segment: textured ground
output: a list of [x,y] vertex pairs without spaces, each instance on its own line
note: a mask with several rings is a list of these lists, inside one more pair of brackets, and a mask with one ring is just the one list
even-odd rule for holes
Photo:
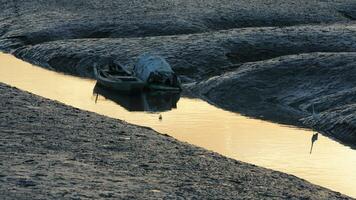
[[75,1],[65,0],[60,1],[52,0],[1,0],[1,26],[5,29],[1,32],[8,37],[20,37],[26,39],[29,44],[72,38],[99,38],[136,37],[195,33],[246,27],[286,26],[302,24],[319,23],[348,22],[356,19],[355,11],[356,3],[352,0],[238,0],[234,1],[228,0],[222,0],[218,2],[214,0],[167,0],[163,1],[153,0],[124,0],[120,1],[106,0],[100,2],[93,0],[79,0]]
[[[12,53],[21,58],[44,67],[80,76],[92,77],[92,67],[94,62],[104,64],[109,58],[125,64],[133,64],[138,55],[144,52],[150,52],[162,55],[169,61],[185,83],[192,83],[186,87],[197,95],[223,108],[251,116],[301,126],[312,126],[316,129],[349,144],[356,144],[355,82],[356,76],[354,72],[356,43],[356,2],[352,0],[240,0],[233,1],[193,0],[157,1],[153,0],[135,1],[99,1],[11,0],[2,0],[0,4],[0,49]],[[317,116],[310,118],[312,104],[316,106]]]
[[[140,53],[149,52],[164,56],[185,82],[185,93],[200,97],[222,108],[251,116],[298,126],[312,126],[316,129],[350,144],[356,144],[356,72],[356,2],[352,0],[174,0],[106,0],[102,1],[90,0],[0,0],[0,50],[12,53],[20,58],[47,68],[80,76],[92,77],[92,67],[95,62],[103,65],[109,58],[125,64],[132,64]],[[38,198],[47,199],[124,198],[163,198],[174,199],[189,198],[264,199],[268,198],[285,199],[337,199],[343,196],[305,182],[295,177],[231,160],[158,134],[151,130],[130,125],[123,122],[88,113],[37,97],[0,84],[0,161],[0,199],[27,199]],[[311,118],[311,107],[314,103],[316,116]]]
[[233,160],[160,134],[150,129],[131,125],[124,122],[73,108],[0,84],[0,139],[0,199],[99,199],[103,198],[124,199],[130,198],[139,199],[185,199],[189,198],[206,199],[347,199],[347,197],[312,184],[293,176]]

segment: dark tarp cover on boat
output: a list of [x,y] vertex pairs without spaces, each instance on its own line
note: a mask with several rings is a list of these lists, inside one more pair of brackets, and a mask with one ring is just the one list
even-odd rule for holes
[[133,71],[135,76],[142,80],[143,81],[149,84],[161,84],[169,86],[178,87],[180,87],[180,83],[177,76],[174,72],[171,67],[165,59],[159,56],[152,55],[148,54],[144,54],[139,57],[137,64],[134,67]]

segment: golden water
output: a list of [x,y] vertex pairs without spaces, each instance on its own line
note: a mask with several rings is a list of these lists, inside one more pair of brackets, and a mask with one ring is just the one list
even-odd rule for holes
[[130,112],[115,103],[100,96],[97,100],[93,92],[95,81],[66,75],[36,67],[17,59],[10,55],[0,53],[0,81],[23,90],[85,110],[91,111],[111,117],[121,119],[131,123],[152,127],[159,132],[168,134],[178,139],[219,153],[232,158],[265,167],[295,175],[314,183],[351,196],[356,197],[356,151],[319,134],[319,138],[314,145],[313,153],[310,155],[311,138],[314,132],[248,118],[240,115],[219,109],[200,100],[181,98],[177,105],[177,109],[161,113],[163,120],[158,120],[159,113]]

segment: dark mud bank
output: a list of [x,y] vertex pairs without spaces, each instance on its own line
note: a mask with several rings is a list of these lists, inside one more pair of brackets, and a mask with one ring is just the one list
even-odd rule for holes
[[[188,85],[188,88],[197,93],[202,97],[215,104],[226,109],[248,114],[256,117],[288,124],[311,127],[344,141],[355,144],[356,142],[355,114],[356,88],[356,81],[355,77],[356,71],[356,53],[315,53],[313,54],[303,54],[296,56],[287,56],[265,61],[244,64],[238,70],[197,83]],[[315,115],[311,116],[313,112],[313,104],[315,109]]]
[[[47,68],[79,76],[92,77],[92,67],[94,63],[103,65],[111,59],[124,64],[132,65],[140,54],[146,52],[156,53],[166,58],[185,83],[189,83],[187,90],[223,108],[251,116],[288,124],[314,128],[348,143],[356,144],[355,113],[354,105],[356,85],[356,76],[354,72],[356,45],[356,2],[352,0],[341,1],[337,0],[259,1],[207,1],[203,4],[199,1],[172,1],[165,3],[150,0],[140,1],[107,1],[99,3],[95,1],[43,1],[13,0],[0,3],[0,49],[27,61]],[[316,107],[317,117],[310,118],[312,103]]]
[[343,195],[309,183],[296,177],[226,158],[217,154],[176,140],[172,138],[161,135],[150,129],[136,126],[120,121],[70,107],[0,84],[0,118],[0,134],[1,138],[0,151],[0,199],[77,199],[88,198],[92,199],[105,198],[124,199],[128,198],[143,199],[153,199],[162,198],[175,199],[180,198],[217,199],[263,199],[267,198],[280,199],[350,199]]

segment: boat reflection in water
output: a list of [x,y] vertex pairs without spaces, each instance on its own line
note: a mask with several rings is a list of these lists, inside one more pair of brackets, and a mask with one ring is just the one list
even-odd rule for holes
[[134,94],[124,93],[120,93],[114,90],[112,90],[96,84],[93,90],[93,94],[95,95],[95,101],[97,102],[99,95],[114,102],[118,104],[127,110],[133,112],[143,111],[146,112],[162,112],[171,110],[177,108],[177,103],[180,98],[180,92],[162,91],[156,91],[138,92]]

